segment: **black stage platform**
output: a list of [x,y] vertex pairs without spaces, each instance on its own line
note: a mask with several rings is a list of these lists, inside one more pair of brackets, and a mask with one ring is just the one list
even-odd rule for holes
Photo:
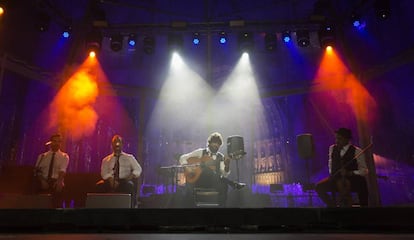
[[212,233],[216,234],[227,233],[235,234],[244,233],[248,234],[265,233],[289,233],[344,234],[362,233],[377,234],[387,234],[404,233],[414,237],[414,208],[408,207],[389,207],[385,208],[340,208],[331,209],[321,208],[261,208],[241,209],[229,208],[159,209],[90,209],[86,208],[72,209],[0,209],[0,228],[1,234],[16,234],[25,233],[29,234],[60,233],[100,233],[114,234],[139,233]]

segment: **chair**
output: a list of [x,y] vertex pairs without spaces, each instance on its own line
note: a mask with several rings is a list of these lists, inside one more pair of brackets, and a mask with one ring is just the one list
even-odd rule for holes
[[216,189],[212,188],[194,188],[194,198],[195,206],[198,207],[217,207],[220,205],[219,202],[219,193]]

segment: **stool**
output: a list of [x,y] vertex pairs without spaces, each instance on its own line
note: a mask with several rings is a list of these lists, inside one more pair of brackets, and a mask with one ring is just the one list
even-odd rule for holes
[[194,188],[194,198],[195,206],[198,207],[215,207],[219,206],[219,193],[216,189],[210,188]]
[[87,193],[87,196],[85,206],[87,208],[131,208],[131,194],[119,193]]

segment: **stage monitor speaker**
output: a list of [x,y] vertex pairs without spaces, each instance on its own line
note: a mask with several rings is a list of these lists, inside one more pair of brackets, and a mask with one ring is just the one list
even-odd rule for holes
[[86,208],[131,208],[131,194],[117,193],[87,193],[87,197],[85,205]]
[[305,159],[309,159],[314,157],[314,147],[313,136],[310,134],[299,134],[301,135],[297,135],[297,141],[298,153],[301,158]]
[[227,152],[230,157],[240,158],[241,157],[245,155],[246,153],[244,150],[244,142],[243,137],[235,135],[227,138]]

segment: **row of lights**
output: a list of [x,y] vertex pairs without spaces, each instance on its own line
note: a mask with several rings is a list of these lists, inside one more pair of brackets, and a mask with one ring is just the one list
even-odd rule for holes
[[[333,45],[335,41],[334,32],[332,26],[325,26],[318,32],[320,47],[325,48],[329,45]],[[240,51],[250,51],[254,46],[253,34],[250,32],[240,32],[237,39]],[[102,35],[98,32],[92,32],[87,38],[87,49],[96,51],[100,49],[102,40]],[[278,37],[276,33],[265,33],[264,38],[264,43],[266,51],[274,51],[277,45]],[[122,50],[124,41],[124,35],[118,33],[110,36],[110,48],[115,52]],[[308,30],[297,30],[296,35],[297,45],[301,47],[308,47],[310,44],[310,35]],[[180,49],[183,45],[183,39],[181,34],[172,33],[168,35],[168,45],[170,49]],[[142,45],[145,53],[152,54],[155,47],[155,38],[152,36],[145,36],[142,41]],[[129,34],[127,40],[129,48],[135,48],[137,44],[137,38],[135,34]],[[289,43],[293,40],[291,31],[284,31],[281,35],[282,42]],[[228,37],[225,31],[218,32],[218,42],[223,45],[228,42]],[[192,38],[192,43],[195,45],[200,45],[202,40],[199,32],[194,32]]]

